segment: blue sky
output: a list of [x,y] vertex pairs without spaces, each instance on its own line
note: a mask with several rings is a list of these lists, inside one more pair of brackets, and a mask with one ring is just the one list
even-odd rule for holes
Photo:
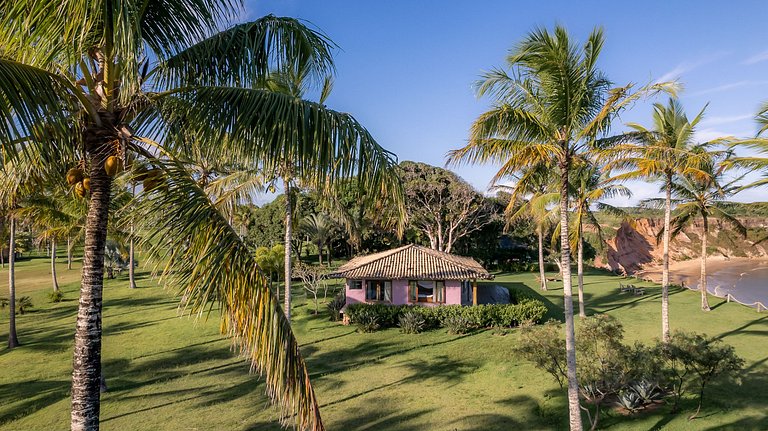
[[[475,98],[472,85],[483,71],[502,64],[508,50],[536,26],[552,28],[556,22],[565,25],[576,39],[583,40],[594,26],[603,26],[607,38],[599,65],[616,85],[679,78],[686,88],[680,98],[691,118],[709,101],[710,105],[698,135],[703,140],[722,135],[751,136],[757,131],[753,117],[759,105],[768,98],[768,3],[759,1],[639,2],[556,1],[351,1],[272,0],[247,2],[243,20],[255,19],[270,13],[304,19],[327,34],[340,48],[335,55],[337,72],[334,90],[327,103],[333,109],[352,113],[384,147],[397,154],[400,160],[416,160],[443,167],[447,150],[464,146],[471,122],[488,107],[488,101]],[[483,192],[494,173],[493,166],[465,166],[452,169]],[[650,102],[636,105],[614,125],[614,132],[623,130],[623,121],[650,125]],[[658,186],[640,183],[630,185],[636,196],[631,201],[657,195]],[[741,193],[736,200],[746,201],[765,200],[763,189]]]

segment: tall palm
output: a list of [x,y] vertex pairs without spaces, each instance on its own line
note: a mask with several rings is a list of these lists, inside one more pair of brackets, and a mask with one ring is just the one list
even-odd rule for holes
[[71,426],[74,431],[99,429],[101,357],[101,327],[104,253],[114,172],[136,160],[152,165],[152,172],[135,173],[145,181],[147,220],[165,213],[175,216],[149,227],[148,237],[174,250],[167,260],[166,279],[183,290],[183,299],[191,312],[201,312],[219,303],[222,331],[234,340],[255,369],[266,375],[267,393],[281,407],[283,422],[295,420],[300,429],[323,429],[318,406],[296,339],[251,255],[205,194],[172,157],[176,149],[194,141],[220,149],[223,157],[260,164],[267,171],[276,169],[287,158],[303,168],[306,178],[319,183],[357,174],[371,190],[399,194],[392,167],[395,161],[353,117],[313,103],[254,87],[277,66],[284,67],[300,60],[310,64],[311,75],[320,79],[333,71],[331,52],[334,46],[325,36],[292,19],[271,16],[229,27],[225,25],[240,13],[239,3],[226,0],[96,1],[20,0],[0,3],[0,141],[4,154],[14,157],[33,152],[41,166],[81,155],[83,171],[73,172],[73,180],[89,177],[90,187],[81,287],[75,338]]
[[745,239],[747,234],[747,228],[735,217],[729,213],[731,205],[726,199],[742,190],[741,186],[737,184],[744,176],[741,176],[726,182],[724,177],[728,167],[732,164],[727,159],[718,161],[712,160],[701,167],[708,175],[704,177],[679,175],[674,178],[671,189],[676,208],[674,217],[671,221],[670,237],[674,237],[700,217],[702,224],[699,289],[701,294],[701,307],[703,311],[710,311],[707,296],[707,272],[706,268],[709,227],[709,222],[713,217],[727,224]]
[[[288,319],[291,320],[291,306],[292,296],[291,292],[292,270],[292,246],[294,223],[293,215],[295,194],[297,190],[297,182],[309,183],[304,177],[303,167],[289,157],[285,157],[277,168],[271,172],[266,172],[267,176],[271,176],[275,179],[282,178],[285,200],[285,222],[284,245],[285,249],[284,262],[284,311]],[[298,61],[288,67],[284,67],[274,71],[258,85],[277,93],[296,98],[304,98],[311,89],[312,71],[310,62]],[[329,75],[322,79],[322,86],[318,103],[323,104],[329,96],[333,86],[333,81]],[[314,185],[327,185],[321,182]]]
[[577,382],[568,225],[569,221],[569,176],[573,163],[581,158],[597,137],[605,133],[615,115],[633,101],[651,92],[674,87],[666,83],[647,86],[634,93],[631,85],[611,89],[612,84],[596,66],[604,41],[602,29],[594,29],[583,46],[576,45],[564,28],[558,25],[552,33],[541,28],[532,32],[510,52],[507,62],[513,73],[498,69],[486,73],[478,85],[478,94],[491,96],[494,100],[493,106],[472,124],[468,146],[449,153],[449,160],[477,163],[494,162],[503,165],[493,181],[512,175],[527,167],[543,165],[559,172],[561,242],[564,289],[565,326],[570,428],[576,430],[582,430]]
[[706,105],[692,121],[687,117],[681,104],[671,97],[666,105],[655,103],[653,107],[653,125],[650,129],[635,123],[628,124],[634,131],[627,136],[635,141],[616,146],[610,156],[615,158],[607,164],[610,168],[627,169],[628,172],[618,175],[618,179],[630,179],[639,178],[662,182],[665,193],[664,211],[662,274],[662,338],[666,343],[670,336],[669,313],[669,268],[670,226],[671,220],[673,179],[675,175],[704,175],[697,166],[701,163],[700,158],[693,153],[695,128],[703,117]]
[[545,272],[544,245],[544,237],[547,231],[556,223],[557,217],[556,206],[560,195],[553,186],[556,179],[549,170],[544,167],[532,167],[524,170],[517,178],[516,184],[512,190],[511,199],[506,211],[511,214],[508,218],[508,225],[519,219],[526,218],[530,219],[534,224],[538,241],[538,255],[540,286],[542,290],[547,291],[547,282]]
[[607,203],[604,200],[621,196],[630,197],[632,192],[625,186],[618,184],[618,180],[602,172],[602,168],[592,163],[588,162],[576,167],[574,174],[574,200],[573,207],[575,239],[577,250],[577,262],[579,313],[579,317],[586,317],[583,288],[583,263],[585,226],[589,227],[595,232],[597,243],[601,246],[606,242],[599,222],[594,211],[599,210],[623,217],[627,216],[623,210]]

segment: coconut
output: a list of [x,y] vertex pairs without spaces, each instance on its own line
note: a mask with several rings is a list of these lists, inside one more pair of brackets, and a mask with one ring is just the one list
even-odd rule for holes
[[116,156],[110,156],[105,160],[104,166],[106,173],[110,176],[115,176],[120,169],[120,159]]
[[148,170],[144,175],[143,183],[143,187],[145,191],[150,191],[161,185],[163,181],[162,173],[158,170]]
[[87,191],[90,191],[90,178],[84,178],[82,181],[83,188]]
[[82,198],[85,197],[85,196],[87,192],[82,182],[78,182],[75,186],[74,188],[75,192],[78,196]]
[[66,179],[67,183],[71,186],[76,184],[83,180],[83,171],[78,168],[71,168],[66,174]]

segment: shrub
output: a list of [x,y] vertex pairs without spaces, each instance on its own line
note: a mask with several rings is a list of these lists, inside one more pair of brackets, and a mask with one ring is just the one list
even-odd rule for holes
[[448,334],[466,334],[472,329],[473,325],[471,321],[464,316],[460,315],[452,315],[447,316],[442,323],[447,330]]
[[374,332],[380,328],[379,317],[373,310],[366,309],[362,309],[356,314],[355,321],[357,325],[360,332],[369,333]]
[[[15,313],[24,315],[29,308],[33,308],[34,306],[32,302],[31,297],[27,296],[23,296],[16,299],[15,304],[16,308]],[[7,298],[0,298],[0,308],[4,309],[10,305],[10,300]]]
[[335,321],[339,321],[341,316],[341,309],[346,305],[346,299],[345,294],[343,291],[336,295],[333,299],[327,303],[327,307],[330,313],[330,320]]
[[53,291],[48,293],[48,297],[50,301],[54,303],[58,303],[62,301],[63,299],[63,293],[60,291]]
[[364,304],[362,303],[349,305],[345,312],[352,322],[356,323],[358,314],[363,310],[367,310],[375,314],[381,327],[388,328],[399,326],[400,318],[402,314],[410,311],[418,314],[424,318],[424,328],[447,327],[445,323],[447,319],[463,319],[470,328],[511,327],[527,322],[539,322],[543,318],[547,311],[546,307],[541,301],[533,299],[524,299],[518,304],[499,304],[474,306],[446,305],[431,307],[408,305]]
[[417,311],[413,310],[407,310],[402,313],[399,318],[399,325],[403,333],[414,334],[422,332],[426,324],[426,321],[423,315]]

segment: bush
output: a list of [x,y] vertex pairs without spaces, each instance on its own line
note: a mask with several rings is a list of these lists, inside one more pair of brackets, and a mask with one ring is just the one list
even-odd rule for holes
[[357,324],[359,332],[369,333],[374,332],[380,328],[379,317],[373,310],[363,309],[356,315],[355,322]]
[[343,291],[336,295],[333,299],[327,303],[327,307],[330,313],[330,321],[339,321],[341,317],[341,309],[346,305],[346,299],[345,294]]
[[449,334],[465,334],[469,332],[474,326],[470,320],[464,316],[460,315],[448,315],[443,321],[443,325],[447,330]]
[[[32,302],[31,297],[27,296],[23,296],[16,299],[15,304],[16,308],[15,313],[23,315],[29,308],[33,308],[34,306]],[[7,298],[0,298],[0,309],[4,309],[10,305],[10,300]]]
[[459,317],[471,328],[512,327],[528,322],[534,323],[541,321],[547,311],[546,307],[541,301],[533,299],[524,299],[518,304],[499,304],[472,306],[447,305],[428,307],[410,305],[360,304],[350,304],[345,312],[353,324],[358,322],[358,316],[364,309],[377,316],[379,325],[384,328],[390,328],[399,326],[401,316],[407,312],[417,313],[424,318],[424,328],[448,327],[445,322],[450,319],[455,323]]
[[63,293],[60,291],[53,291],[48,293],[48,297],[50,301],[54,303],[58,303],[62,301],[63,299]]
[[[697,410],[689,419],[696,417],[701,408],[704,390],[709,382],[718,377],[735,377],[745,362],[735,354],[733,348],[705,335],[676,332],[667,343],[659,342],[654,346],[646,346],[640,343],[629,346],[623,344],[623,326],[616,320],[606,315],[597,315],[584,320],[577,335],[580,393],[583,400],[594,408],[594,413],[589,415],[592,428],[596,427],[602,406],[610,403],[634,412],[669,396],[673,396],[673,412],[677,407],[680,398],[686,389],[694,389],[699,396]],[[523,329],[516,352],[539,368],[551,374],[562,388],[566,380],[565,345],[558,322],[550,321],[545,325]]]
[[423,331],[426,325],[426,321],[423,315],[418,312],[414,310],[407,310],[402,313],[399,318],[399,325],[403,333],[412,334],[419,333]]

